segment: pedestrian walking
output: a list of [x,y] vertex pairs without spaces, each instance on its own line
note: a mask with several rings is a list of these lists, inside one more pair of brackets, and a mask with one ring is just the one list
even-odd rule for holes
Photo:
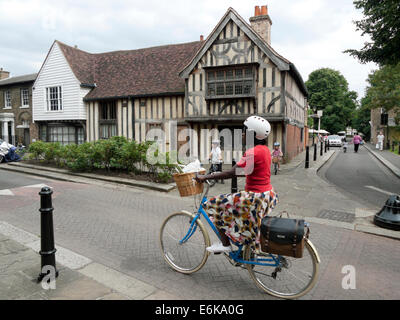
[[384,140],[384,136],[382,131],[379,131],[381,132],[377,135],[378,147],[381,152],[383,149]]
[[353,138],[354,150],[355,154],[356,153],[358,152],[359,146],[362,140],[361,136],[356,133],[355,134]]
[[[213,166],[217,169],[212,171],[216,172],[221,172],[222,170],[222,152],[219,146],[220,142],[219,140],[213,140],[212,143],[212,147],[211,151],[209,155],[209,160],[211,163],[212,168]],[[223,184],[224,182],[221,178],[221,183]]]

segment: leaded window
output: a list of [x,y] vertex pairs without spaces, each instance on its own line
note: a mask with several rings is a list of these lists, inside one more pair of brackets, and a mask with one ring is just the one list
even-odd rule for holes
[[210,99],[215,98],[234,98],[239,96],[246,97],[255,97],[255,78],[254,80],[255,71],[252,66],[244,66],[242,67],[237,67],[221,69],[211,70],[207,70],[207,89],[206,98]]
[[100,119],[99,123],[100,131],[100,138],[103,139],[108,139],[112,137],[117,135],[117,110],[115,101],[109,101],[107,102],[101,102],[100,105]]
[[[48,133],[49,142],[58,142],[63,145],[73,144],[77,143],[80,144],[84,142],[84,132],[82,127],[68,126],[49,126],[47,129],[48,130],[47,135]],[[46,128],[44,125],[41,132],[43,138],[45,138],[46,133]]]

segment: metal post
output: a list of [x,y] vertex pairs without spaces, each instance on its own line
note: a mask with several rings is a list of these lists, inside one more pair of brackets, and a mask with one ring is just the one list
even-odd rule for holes
[[392,152],[394,152],[395,144],[393,140],[392,143]]
[[43,187],[39,193],[41,197],[41,204],[39,210],[41,214],[41,248],[40,252],[41,258],[41,272],[38,278],[38,282],[42,281],[42,280],[47,274],[42,272],[44,266],[51,266],[54,268],[56,277],[58,276],[58,272],[56,268],[56,262],[55,255],[56,251],[54,243],[53,213],[52,200],[51,196],[53,192],[49,187]]
[[306,169],[309,168],[309,146],[306,146],[306,152],[305,167]]
[[316,161],[317,159],[317,143],[315,143],[314,146],[314,154],[313,161]]
[[324,151],[326,154],[327,150],[327,142],[325,139],[324,144]]
[[[231,183],[231,193],[237,193],[238,191],[237,182],[237,178],[236,176],[232,178]],[[236,163],[235,159],[232,159],[232,166],[233,168],[236,164]]]
[[329,152],[330,148],[329,139],[328,141],[327,139],[328,150]]
[[322,158],[323,154],[323,143],[321,140],[320,147],[320,155]]

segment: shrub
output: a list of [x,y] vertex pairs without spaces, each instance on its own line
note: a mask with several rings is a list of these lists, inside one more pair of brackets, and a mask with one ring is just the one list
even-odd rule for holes
[[58,164],[60,163],[60,160],[62,152],[61,151],[62,147],[60,143],[58,142],[53,142],[51,143],[45,143],[44,158],[48,163],[54,161]]
[[122,146],[120,153],[120,165],[124,168],[125,168],[129,171],[134,171],[132,172],[138,173],[140,172],[139,168],[140,168],[142,158],[141,156],[140,147],[142,146],[135,141],[131,141]]
[[59,143],[47,143],[40,141],[32,143],[29,147],[29,151],[34,159],[44,159],[49,162],[53,161],[60,166],[65,166],[74,171],[89,172],[95,169],[115,169],[124,170],[138,174],[146,173],[152,180],[160,182],[168,182],[171,178],[173,173],[177,171],[176,157],[176,153],[161,153],[158,148],[148,149],[152,146],[156,147],[152,141],[140,143],[133,141],[129,141],[124,137],[113,137],[107,140],[101,140],[93,142],[88,142],[78,145],[74,144],[63,146]]
[[42,141],[39,140],[31,143],[28,148],[28,152],[30,153],[30,158],[33,159],[38,160],[43,158],[46,148],[46,143]]

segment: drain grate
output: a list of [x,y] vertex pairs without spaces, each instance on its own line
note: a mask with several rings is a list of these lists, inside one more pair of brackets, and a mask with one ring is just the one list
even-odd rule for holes
[[321,210],[317,216],[319,218],[327,219],[332,220],[338,221],[351,223],[354,222],[355,218],[355,214],[345,212],[330,210]]

